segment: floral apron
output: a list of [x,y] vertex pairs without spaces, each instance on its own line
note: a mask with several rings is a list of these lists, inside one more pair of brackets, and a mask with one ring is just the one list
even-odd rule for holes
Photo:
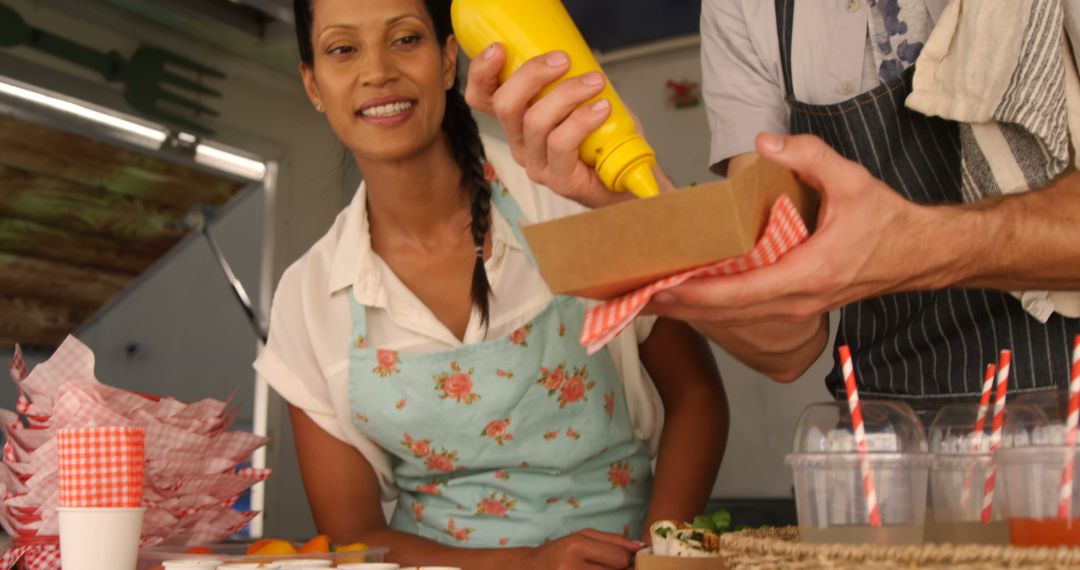
[[[390,527],[444,543],[465,547],[533,546],[589,527],[640,538],[653,478],[645,443],[634,439],[621,380],[606,349],[589,357],[577,341],[585,312],[579,300],[559,295],[530,322],[506,337],[442,352],[416,355],[367,348],[366,308],[349,293],[352,315],[349,381],[349,398],[355,426],[394,458],[394,475],[401,494]],[[523,215],[511,195],[485,164],[493,190],[492,202],[512,227],[517,241],[528,251],[517,222]]]

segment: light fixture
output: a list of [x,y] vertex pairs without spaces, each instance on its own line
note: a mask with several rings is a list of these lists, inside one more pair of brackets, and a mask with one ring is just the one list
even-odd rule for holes
[[134,137],[134,141],[142,146],[156,150],[167,139],[168,131],[163,127],[125,117],[114,111],[96,108],[84,102],[72,100],[59,94],[21,83],[6,77],[0,77],[0,93],[34,104],[83,118],[89,121],[115,129]]
[[196,148],[195,159],[198,163],[254,181],[261,181],[266,173],[266,166],[263,162],[242,156],[236,153],[200,142]]
[[[128,116],[109,109],[103,108],[9,78],[0,76],[0,93],[37,105],[79,117],[114,130],[125,140],[151,150],[160,150],[170,137],[170,132],[165,126]],[[253,181],[261,181],[266,173],[266,164],[222,147],[199,142],[195,149],[194,158],[197,163]],[[182,142],[193,143],[199,139],[187,133],[181,132],[176,135]]]

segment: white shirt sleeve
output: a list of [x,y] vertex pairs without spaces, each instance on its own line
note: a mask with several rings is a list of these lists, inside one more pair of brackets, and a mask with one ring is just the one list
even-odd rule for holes
[[[313,301],[307,297],[321,299],[326,296],[327,277],[318,262],[319,244],[285,272],[275,293],[271,311],[271,326],[267,345],[254,364],[257,374],[290,404],[303,411],[309,418],[330,435],[356,448],[364,457],[378,476],[382,499],[391,500],[397,496],[390,458],[378,445],[352,426],[347,412],[349,403],[339,395],[347,393],[343,386],[332,383],[330,366],[340,366],[337,350],[323,355],[314,347],[321,345],[316,340],[327,336],[327,330],[310,330],[313,323],[333,331],[338,327],[326,326],[333,318],[331,312],[338,312],[334,303]],[[336,339],[342,348],[349,346],[345,339]],[[347,382],[347,369],[337,383]],[[337,295],[347,295],[347,289]]]
[[743,0],[703,0],[701,22],[703,81],[703,93],[711,134],[710,166],[716,173],[726,168],[726,161],[733,156],[755,150],[754,142],[757,134],[763,131],[782,133],[788,132],[788,112],[784,97],[784,89],[777,65],[768,63],[778,56],[779,47],[774,45],[758,45],[767,34],[754,32],[771,25],[775,31],[775,14],[772,3],[759,0],[749,0],[754,4],[767,5],[767,9],[752,5],[753,14],[749,15]]
[[277,288],[272,305],[268,343],[254,365],[258,374],[290,404],[306,413],[327,432],[340,440],[348,440],[338,425],[325,375],[317,360],[301,301],[301,279],[307,258],[303,258],[287,270]]

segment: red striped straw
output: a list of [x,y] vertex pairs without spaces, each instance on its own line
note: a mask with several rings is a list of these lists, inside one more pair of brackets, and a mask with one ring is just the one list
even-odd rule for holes
[[1075,462],[1075,448],[1080,420],[1080,334],[1075,337],[1072,358],[1071,378],[1069,388],[1068,415],[1066,425],[1065,453],[1066,458],[1062,474],[1058,510],[1058,518],[1066,520],[1071,519],[1071,508]]
[[[1000,352],[998,376],[989,452],[992,454],[997,451],[1001,444],[1005,408],[1007,396],[1008,383],[1011,365],[1011,351],[1005,350]],[[982,524],[991,522],[994,489],[996,482],[996,470],[992,463],[988,470],[984,488],[984,494],[981,518]]]
[[859,455],[859,464],[863,482],[863,486],[869,520],[871,527],[878,527],[882,525],[880,510],[876,495],[873,473],[870,467],[868,459],[868,447],[861,406],[851,359],[849,346],[840,346],[839,351],[850,413],[852,417],[853,430]]
[[[982,442],[985,429],[986,417],[997,368],[995,364],[991,363],[987,367],[983,383],[973,431],[973,453],[978,454],[982,452]],[[966,510],[973,485],[974,470],[968,472],[962,492],[962,505]]]

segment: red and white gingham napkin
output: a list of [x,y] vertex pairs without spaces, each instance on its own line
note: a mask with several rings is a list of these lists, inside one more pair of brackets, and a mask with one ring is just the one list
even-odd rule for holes
[[733,275],[774,263],[789,251],[807,239],[809,232],[790,197],[783,196],[772,206],[767,227],[755,246],[748,254],[673,275],[590,309],[585,316],[580,342],[590,354],[597,352],[627,327],[648,303],[655,294],[674,287],[694,278]]
[[63,428],[57,432],[57,449],[59,477],[60,505],[64,507],[119,508],[135,508],[141,506],[143,489],[145,454],[144,449],[144,433],[142,429],[128,427]]
[[33,412],[45,416],[52,415],[52,401],[60,391],[60,387],[67,382],[73,381],[90,384],[99,384],[94,374],[95,357],[90,348],[80,342],[74,336],[69,336],[47,361],[37,365],[21,383],[21,387],[32,403],[31,407]]
[[11,568],[22,559],[25,570],[60,570],[60,554],[58,537],[52,536],[50,537],[35,537],[31,539],[15,539],[15,546],[0,555],[0,568]]
[[9,370],[13,380],[17,383],[25,379],[29,373],[20,346],[16,343],[12,359],[9,364]]

